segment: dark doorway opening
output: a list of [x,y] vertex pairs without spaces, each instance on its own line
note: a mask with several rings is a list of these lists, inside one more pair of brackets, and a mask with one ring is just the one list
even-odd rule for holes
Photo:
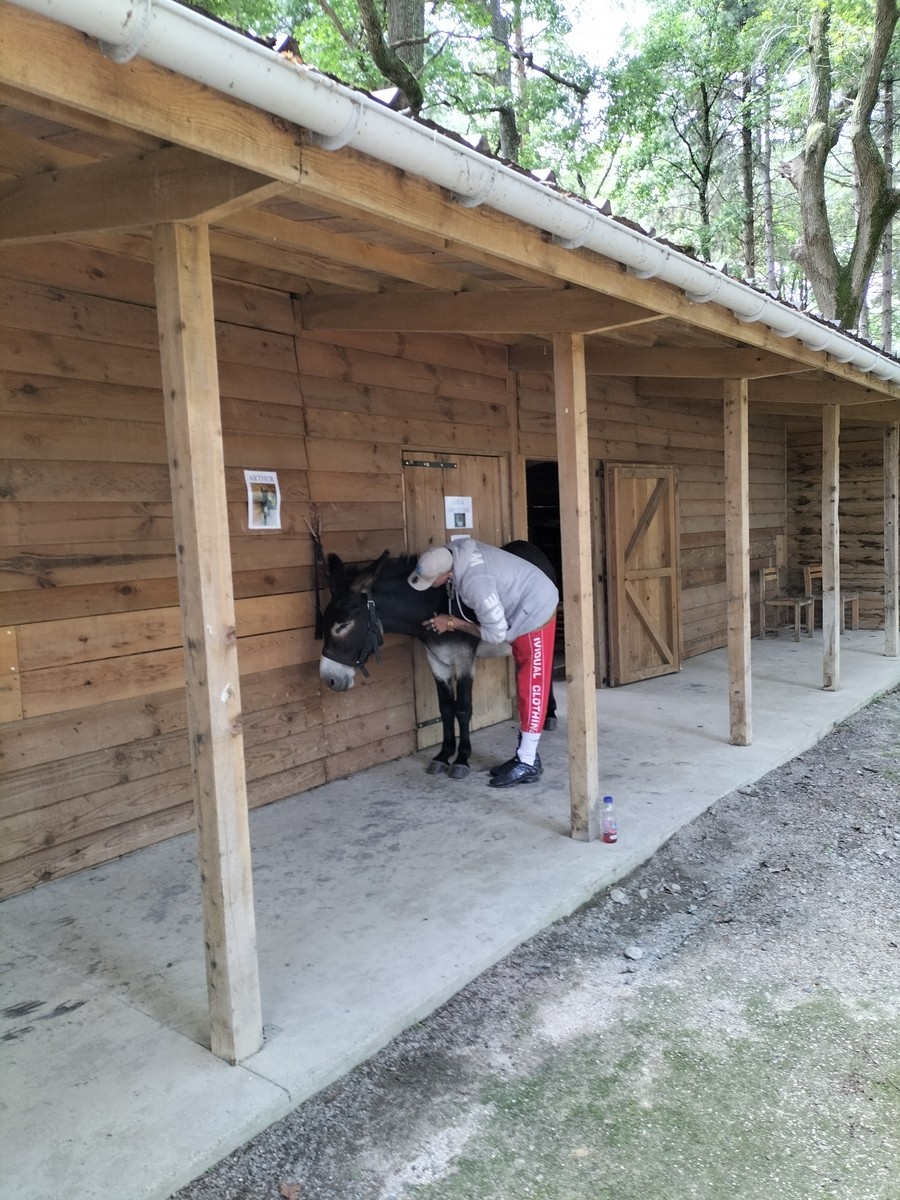
[[[558,466],[554,461],[543,461],[526,463],[526,498],[529,540],[545,553],[555,569],[560,585],[563,577]],[[560,605],[557,623],[555,647],[555,672],[564,664],[564,607]]]

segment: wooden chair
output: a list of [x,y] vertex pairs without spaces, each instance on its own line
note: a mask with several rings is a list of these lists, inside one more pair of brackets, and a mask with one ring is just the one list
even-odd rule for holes
[[[807,564],[803,566],[805,587],[807,594],[813,597],[814,602],[813,617],[813,623],[815,627],[815,604],[817,600],[821,606],[822,598],[822,563],[817,564]],[[851,611],[851,627],[854,631],[859,629],[859,594],[841,591],[840,620],[840,627],[842,634],[846,627],[846,609],[849,604]]]
[[768,610],[773,608],[778,615],[787,610],[793,610],[793,627],[795,640],[799,642],[803,616],[805,615],[807,637],[813,637],[813,609],[814,603],[812,595],[788,595],[781,589],[778,568],[773,566],[761,568],[759,572],[759,636],[764,639],[767,632],[779,633],[782,626],[779,619],[774,625],[768,625]]

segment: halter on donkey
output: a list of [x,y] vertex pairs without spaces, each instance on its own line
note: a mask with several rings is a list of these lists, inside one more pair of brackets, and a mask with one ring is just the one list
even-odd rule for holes
[[[380,662],[379,652],[385,632],[415,637],[423,643],[436,686],[443,731],[441,748],[427,768],[430,775],[448,774],[451,779],[463,779],[469,772],[472,690],[476,658],[509,654],[510,647],[485,644],[464,633],[433,634],[423,623],[436,613],[449,612],[449,599],[445,588],[418,592],[410,587],[407,578],[417,563],[414,556],[391,558],[386,550],[377,560],[362,568],[349,568],[334,553],[327,557],[328,582],[333,595],[320,624],[324,641],[319,675],[333,691],[345,691],[353,686],[357,669],[367,676],[366,663],[372,655]],[[539,549],[521,540],[503,548],[536,564],[553,579],[553,568]],[[556,728],[556,707],[552,689],[544,729]],[[319,555],[325,560],[314,530]]]

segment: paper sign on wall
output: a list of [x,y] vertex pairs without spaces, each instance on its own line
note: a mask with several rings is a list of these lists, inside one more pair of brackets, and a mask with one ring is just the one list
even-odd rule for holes
[[276,472],[244,470],[248,499],[248,528],[253,529],[281,529],[281,501],[278,481]]
[[445,524],[447,529],[459,531],[473,528],[473,504],[472,497],[448,496],[445,499]]

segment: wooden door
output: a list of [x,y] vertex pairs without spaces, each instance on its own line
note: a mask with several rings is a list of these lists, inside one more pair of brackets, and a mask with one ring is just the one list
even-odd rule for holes
[[[445,544],[456,535],[466,534],[483,542],[500,545],[509,540],[510,525],[508,476],[505,459],[491,456],[423,453],[406,455],[403,460],[408,544],[411,553],[419,553],[430,546]],[[479,659],[476,666],[471,729],[476,729],[508,719],[512,715],[511,658]],[[442,734],[435,685],[423,648],[417,644],[414,649],[414,672],[417,742],[420,749],[440,743]],[[462,497],[471,501],[472,525],[447,527],[446,497]]]
[[604,491],[610,685],[615,686],[678,671],[681,665],[681,632],[678,557],[678,516],[675,468],[650,466],[608,465],[604,469]]

